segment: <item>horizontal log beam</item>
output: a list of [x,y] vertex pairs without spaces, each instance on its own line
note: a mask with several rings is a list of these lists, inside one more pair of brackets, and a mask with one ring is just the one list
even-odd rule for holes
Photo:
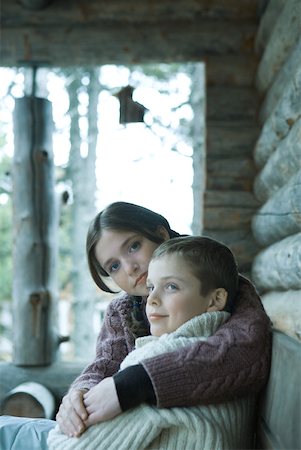
[[236,157],[243,158],[252,154],[257,139],[259,134],[259,129],[253,120],[227,121],[219,120],[221,121],[207,120],[207,155],[211,158],[227,157],[232,158]]
[[209,55],[205,57],[204,61],[206,65],[206,82],[207,86],[214,86],[214,85],[238,87],[253,87],[257,68],[258,61],[256,60],[255,55],[232,55]]
[[300,0],[291,0],[286,2],[278,18],[266,47],[258,68],[257,77],[257,86],[260,92],[265,92],[272,83],[281,67],[287,59],[287,56],[296,43],[300,35]]
[[252,278],[257,288],[264,291],[273,290],[297,290],[301,289],[301,233],[295,234],[297,235],[290,236],[260,252],[255,258],[252,269]]
[[47,3],[47,0],[11,0],[1,5],[2,15],[2,25],[19,26],[26,24],[35,26],[41,22],[47,27],[54,24],[70,27],[86,24],[92,24],[99,21],[132,22],[168,20],[188,19],[193,20],[197,19],[250,20],[257,21],[257,2],[253,0],[218,0],[176,0],[155,0],[140,2],[133,0],[111,0],[106,2],[97,0],[81,1],[74,0],[52,1],[45,12],[35,11],[27,11],[21,4]]
[[258,97],[255,89],[242,87],[243,88],[233,87],[228,87],[227,89],[224,87],[208,86],[206,96],[207,94],[207,110],[206,112],[207,120],[233,120],[254,119],[254,122],[257,115],[259,102],[258,101]]
[[301,117],[295,123],[286,138],[282,140],[276,150],[271,156],[262,170],[255,179],[254,188],[255,195],[260,201],[264,202],[280,188],[297,172],[301,169]]
[[254,235],[258,243],[263,246],[267,246],[288,236],[297,233],[301,230],[301,170],[296,174],[280,189],[263,205],[255,215],[252,222],[252,227]]
[[218,206],[225,207],[223,206],[246,207],[250,208],[252,207],[255,211],[259,207],[259,203],[251,192],[239,191],[219,191],[206,190],[204,197],[204,203],[208,206]]
[[254,212],[254,208],[242,207],[213,207],[205,205],[204,208],[204,229],[209,230],[233,230],[237,228],[240,229],[244,228],[246,229],[250,228],[251,222]]
[[105,21],[95,24],[70,27],[66,26],[23,26],[7,27],[2,24],[1,61],[2,66],[16,66],[33,61],[37,64],[62,67],[71,66],[88,66],[110,64],[129,64],[157,62],[171,62],[200,61],[208,54],[217,54],[247,52],[251,52],[255,28],[253,24],[225,23],[221,21],[191,21],[182,19],[174,22],[166,21],[160,21],[155,23],[143,22],[134,23]]
[[271,319],[273,324],[273,328],[301,342],[301,290],[292,290],[288,291],[272,291],[262,296],[263,307]]
[[227,157],[217,159],[215,158],[210,158],[208,155],[207,162],[207,174],[208,178],[213,177],[228,177],[232,179],[244,177],[247,178],[254,178],[255,172],[255,167],[252,159],[247,157],[243,158],[225,158]]
[[291,77],[281,98],[277,104],[271,115],[265,123],[260,136],[256,144],[254,156],[256,162],[259,167],[262,167],[276,149],[282,139],[286,137],[294,124],[301,117],[301,65],[300,63],[295,76]]

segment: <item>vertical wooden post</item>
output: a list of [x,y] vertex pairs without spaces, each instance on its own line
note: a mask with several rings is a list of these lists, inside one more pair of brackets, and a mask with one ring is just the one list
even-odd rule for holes
[[57,222],[56,215],[54,181],[54,172],[52,148],[52,131],[53,125],[51,103],[45,99],[34,97],[24,97],[16,100],[14,115],[14,137],[15,141],[13,175],[13,203],[14,207],[13,220],[14,225],[13,272],[13,313],[14,349],[13,362],[17,365],[48,365],[54,360],[57,341],[54,330],[55,297],[56,287],[55,277],[56,273]]

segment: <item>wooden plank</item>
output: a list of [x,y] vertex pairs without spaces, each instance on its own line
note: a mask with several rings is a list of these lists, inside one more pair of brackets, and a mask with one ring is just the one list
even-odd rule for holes
[[73,27],[82,24],[92,24],[99,21],[124,22],[130,22],[135,23],[143,21],[156,22],[162,20],[171,20],[184,19],[195,20],[199,19],[250,20],[257,21],[257,5],[255,0],[240,0],[239,4],[236,0],[179,0],[175,2],[171,0],[156,0],[141,2],[134,0],[113,0],[109,1],[89,0],[89,2],[80,2],[76,0],[65,0],[61,2],[50,1],[48,7],[43,11],[36,11],[28,10],[22,6],[18,0],[10,0],[1,4],[2,14],[2,26],[20,26],[27,24],[35,26],[42,23],[47,27],[56,24],[62,26]]
[[268,448],[275,450],[296,450],[301,448],[301,429],[300,425],[301,421],[301,399],[299,385],[300,387],[301,361],[301,346],[297,341],[281,333],[273,331],[272,362],[269,381],[262,398],[261,405],[261,417],[259,431],[263,428],[264,433],[267,438],[264,444],[260,439],[256,447],[259,449]]
[[259,65],[257,75],[257,86],[260,92],[265,92],[272,83],[276,75],[286,60],[288,54],[295,45],[300,35],[301,24],[300,5],[300,0],[288,0],[280,13]]
[[282,187],[293,175],[301,169],[301,117],[294,124],[286,138],[282,140],[261,171],[256,178],[254,184],[254,192],[256,196],[260,201],[264,202],[271,196],[276,193],[278,189]]
[[280,241],[261,251],[255,258],[252,269],[252,277],[258,289],[265,291],[270,290],[288,290],[290,289],[297,290],[301,289],[301,233],[299,232]]
[[252,228],[255,238],[260,245],[265,246],[269,245],[286,237],[287,236],[297,233],[301,230],[301,170],[300,170],[260,208],[254,216],[252,223]]
[[240,176],[238,172],[235,178],[227,176],[213,176],[207,177],[206,182],[206,188],[209,190],[222,190],[243,191],[252,191],[253,187],[253,177],[251,176],[247,178],[246,176]]
[[242,207],[210,207],[204,204],[204,229],[209,230],[217,230],[221,229],[226,230],[232,230],[238,228],[250,228],[251,220],[254,213],[254,208]]
[[219,159],[207,157],[207,178],[218,176],[225,177],[233,178],[232,179],[244,177],[249,178],[253,178],[256,172],[254,164],[252,159],[247,157],[243,158],[228,158],[224,157]]
[[207,146],[206,144],[207,155],[211,158],[230,157],[228,158],[237,157],[243,158],[252,154],[257,139],[259,134],[259,129],[254,120],[242,121],[244,120],[226,121],[223,120],[219,121],[207,120]]
[[54,319],[56,312],[56,270],[57,244],[56,235],[58,223],[54,184],[54,170],[52,146],[52,133],[53,125],[51,104],[48,100],[34,97],[24,97],[15,100],[14,121],[14,129],[15,147],[13,166],[14,245],[13,252],[14,275],[13,284],[14,346],[13,362],[18,365],[46,365],[51,363],[55,358],[58,345],[58,338],[55,334],[54,327]]
[[281,140],[287,136],[295,122],[300,118],[301,114],[301,64],[300,64],[295,76],[291,77],[287,84],[282,96],[272,113],[265,123],[260,136],[256,144],[254,155],[257,164],[260,168],[265,164],[274,151],[275,151]]
[[204,61],[206,65],[206,82],[207,86],[212,86],[216,85],[225,86],[250,87],[254,86],[255,75],[256,73],[258,61],[256,60],[255,55],[245,55],[242,54],[238,55],[209,55],[205,57]]
[[257,53],[262,53],[273,31],[277,19],[281,13],[284,6],[287,0],[269,0],[267,6],[263,15],[261,18],[256,37],[255,48]]
[[271,319],[274,329],[283,333],[297,340],[301,345],[301,290],[292,290],[288,291],[271,291],[261,297],[265,310]]
[[274,82],[268,91],[263,104],[261,108],[259,117],[262,124],[270,115],[281,97],[290,79],[295,76],[300,66],[301,56],[301,37],[300,37],[288,57],[286,61],[277,75]]
[[176,21],[140,22],[136,23],[103,21],[98,23],[71,27],[54,25],[49,28],[42,26],[20,26],[10,27],[2,26],[2,49],[1,62],[2,66],[9,66],[22,65],[22,61],[36,61],[43,65],[63,67],[70,66],[88,66],[108,64],[129,64],[159,62],[199,61],[207,54],[238,53],[242,51],[251,53],[253,46],[248,47],[254,36],[255,24],[207,20],[203,22],[180,19]]
[[255,197],[253,193],[249,192],[241,191],[232,191],[206,190],[204,197],[204,201],[207,206],[224,206],[245,207],[245,206],[254,208],[255,211],[260,205],[258,201]]
[[258,97],[255,89],[243,87],[242,88],[236,87],[228,87],[226,90],[224,87],[208,86],[207,91],[207,109],[206,114],[208,120],[232,120],[255,119],[258,108]]

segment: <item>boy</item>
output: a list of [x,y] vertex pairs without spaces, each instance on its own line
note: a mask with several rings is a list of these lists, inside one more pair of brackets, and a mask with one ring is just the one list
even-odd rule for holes
[[[121,370],[156,355],[174,351],[180,346],[184,347],[194,340],[200,342],[213,334],[229,318],[234,302],[238,281],[237,264],[231,251],[224,245],[212,239],[204,237],[180,237],[165,241],[155,251],[149,266],[147,284],[149,291],[146,307],[147,316],[150,323],[151,335],[136,339],[136,349],[127,356],[121,365]],[[180,407],[165,409],[144,405],[126,412],[109,421],[96,424],[88,429],[80,438],[69,438],[60,432],[58,427],[50,432],[48,440],[49,449],[82,449],[139,450],[147,448],[154,449],[187,449],[200,448],[209,450],[218,449],[250,448],[252,443],[252,431],[254,408],[254,399],[245,398],[218,405],[187,407]],[[170,373],[166,383],[178,383],[173,377],[173,368],[170,366]],[[224,374],[220,374],[221,382]]]

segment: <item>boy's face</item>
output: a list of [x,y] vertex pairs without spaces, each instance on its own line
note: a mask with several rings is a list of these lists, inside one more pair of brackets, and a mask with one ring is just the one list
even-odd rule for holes
[[170,255],[161,257],[152,261],[149,266],[147,285],[149,289],[149,296],[147,300],[146,312],[150,325],[152,335],[157,336],[174,331],[184,323],[194,317],[207,311],[209,307],[212,292],[203,297],[201,294],[201,283],[194,275],[188,264],[179,257],[175,255]]

